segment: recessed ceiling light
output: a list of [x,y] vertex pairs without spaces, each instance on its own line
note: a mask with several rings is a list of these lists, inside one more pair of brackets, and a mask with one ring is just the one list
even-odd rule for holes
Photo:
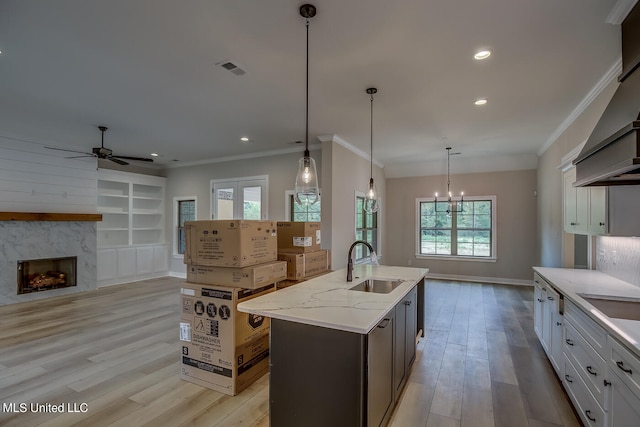
[[474,103],[475,105],[480,106],[487,104],[487,99],[485,98],[481,98],[474,101]]
[[157,157],[160,155],[157,153],[151,153],[149,154],[153,157]]
[[247,137],[241,137],[240,140],[244,142],[248,142],[249,140],[249,138]]
[[482,49],[484,50],[480,50],[474,54],[474,59],[479,60],[483,60],[488,58],[492,53],[492,51],[488,49]]

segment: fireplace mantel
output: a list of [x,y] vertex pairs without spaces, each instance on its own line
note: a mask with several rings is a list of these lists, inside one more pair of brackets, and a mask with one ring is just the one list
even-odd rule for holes
[[102,221],[102,214],[98,213],[93,213],[89,214],[85,213],[42,213],[20,212],[0,212],[0,221]]

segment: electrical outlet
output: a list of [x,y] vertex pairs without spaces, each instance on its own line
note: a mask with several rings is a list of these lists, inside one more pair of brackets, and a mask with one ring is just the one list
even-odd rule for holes
[[611,260],[612,258],[612,264],[615,265],[617,264],[617,253],[614,249],[612,252]]
[[598,252],[597,259],[598,264],[606,264],[606,249],[601,248]]

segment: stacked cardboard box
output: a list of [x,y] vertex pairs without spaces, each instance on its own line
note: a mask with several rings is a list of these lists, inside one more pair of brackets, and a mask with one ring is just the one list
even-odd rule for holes
[[292,285],[326,273],[330,270],[330,251],[321,249],[321,235],[320,222],[277,222],[277,228],[278,244],[277,251],[278,260],[287,262],[287,280],[278,284],[279,288],[287,287]]
[[270,221],[223,220],[185,222],[186,243],[185,260],[187,267],[187,281],[183,285],[181,292],[182,313],[180,323],[180,338],[182,346],[181,373],[182,379],[228,394],[235,395],[266,373],[269,368],[269,319],[237,311],[237,303],[274,291],[276,283],[287,278],[287,262],[277,260],[277,223]]

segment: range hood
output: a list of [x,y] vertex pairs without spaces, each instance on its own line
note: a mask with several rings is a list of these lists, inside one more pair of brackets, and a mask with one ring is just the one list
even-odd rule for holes
[[637,3],[621,25],[622,40],[622,55],[623,71],[618,79],[621,83],[574,163],[576,167],[576,187],[589,186],[640,185],[640,3]]

